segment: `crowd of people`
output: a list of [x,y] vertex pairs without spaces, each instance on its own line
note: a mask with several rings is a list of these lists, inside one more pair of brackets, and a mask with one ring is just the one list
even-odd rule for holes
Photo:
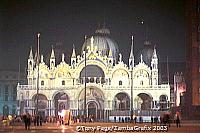
[[151,116],[150,120],[146,120],[144,121],[142,116],[137,116],[133,115],[132,118],[128,117],[114,117],[114,122],[123,122],[121,123],[128,122],[132,122],[136,124],[136,123],[151,122],[151,124],[155,124],[154,123],[157,125],[158,124],[163,125],[167,125],[169,128],[171,125],[171,123],[176,123],[176,126],[179,127],[182,125],[180,124],[181,120],[180,114],[179,112],[175,112],[177,113],[174,115],[174,119],[170,113],[166,113],[162,114],[159,116]]
[[[42,126],[44,122],[45,123],[56,123],[60,125],[69,125],[72,120],[73,123],[86,122],[93,122],[95,121],[95,117],[92,115],[88,116],[90,117],[78,116],[72,116],[72,117],[70,121],[68,119],[68,123],[64,122],[64,118],[60,116],[55,117],[53,116],[49,116],[45,117],[40,115],[36,115],[32,116],[28,113],[25,113],[25,114],[18,116],[16,115],[0,116],[0,120],[3,125],[4,126],[17,125],[25,123],[24,124],[26,130],[30,130],[30,129],[32,122],[34,126]],[[161,116],[157,116],[151,117],[151,124],[155,123],[157,126],[157,124],[164,125],[168,125],[168,127],[170,127],[172,122],[176,123],[176,126],[179,127],[182,125],[180,123],[181,119],[180,115],[178,112],[174,115],[174,119],[169,113],[163,114]],[[134,115],[132,118],[126,117],[128,118],[119,117],[118,119],[120,120],[116,120],[116,117],[114,117],[114,122],[132,122],[136,123],[138,122],[142,123],[143,122],[143,118],[140,116],[138,116],[138,117]]]

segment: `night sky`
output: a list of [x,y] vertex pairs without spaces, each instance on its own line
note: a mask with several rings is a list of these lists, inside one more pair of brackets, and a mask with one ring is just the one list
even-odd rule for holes
[[[6,1],[1,1],[0,6],[0,69],[18,69],[19,63],[19,57],[20,59],[21,69],[26,70],[27,60],[31,46],[35,52],[36,46],[36,36],[39,31],[41,34],[41,42],[40,40],[41,51],[45,59],[47,54],[51,52],[51,46],[58,42],[63,42],[67,63],[71,55],[73,43],[75,45],[77,54],[80,54],[80,50],[84,40],[84,35],[91,36],[99,25],[105,24],[106,27],[110,29],[112,38],[118,43],[120,52],[123,54],[123,59],[127,64],[131,43],[131,35],[134,35],[135,39],[135,53],[142,49],[146,36],[157,48],[159,53],[160,61],[165,62],[168,55],[170,62],[174,62],[185,61],[185,35],[184,0],[104,0],[35,0],[8,0]],[[140,24],[143,20],[144,24]]]

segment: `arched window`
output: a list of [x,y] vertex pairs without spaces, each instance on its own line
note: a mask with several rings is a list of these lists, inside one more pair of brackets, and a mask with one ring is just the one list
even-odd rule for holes
[[41,85],[44,85],[44,81],[41,81]]
[[140,81],[140,85],[143,85],[143,81]]
[[122,81],[120,79],[119,84],[120,85],[122,85]]
[[54,68],[54,62],[52,60],[51,64]]
[[63,79],[62,84],[63,85],[65,85],[65,81]]
[[32,63],[32,62],[30,61],[29,63],[31,67]]

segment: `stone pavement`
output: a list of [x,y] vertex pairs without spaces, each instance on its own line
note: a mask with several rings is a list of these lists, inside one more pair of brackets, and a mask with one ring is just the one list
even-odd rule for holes
[[[115,130],[114,133],[122,133],[133,132],[131,129],[131,127],[135,128],[135,132],[141,132],[139,133],[146,132],[152,133],[157,132],[177,133],[200,133],[200,123],[196,122],[186,121],[182,122],[182,123],[180,128],[177,128],[175,124],[171,124],[167,131],[164,130],[164,127],[163,127],[159,125],[158,128],[160,130],[155,130],[155,126],[154,124],[152,125],[149,123],[145,123],[141,124],[139,123],[135,124],[131,123],[108,123],[104,122],[86,123],[81,123],[70,125],[71,126],[58,125],[51,123],[46,124],[42,126],[32,126],[30,130],[25,130],[23,125],[19,126],[12,126],[6,127],[0,126],[0,133],[75,133],[79,132],[76,130],[78,130],[82,133],[102,133],[100,132],[105,133],[106,131],[106,129],[108,129],[107,132],[109,132],[109,127],[111,127],[110,130]],[[96,128],[96,132],[92,130]],[[85,129],[86,131],[81,131]],[[129,131],[126,130],[129,129]]]

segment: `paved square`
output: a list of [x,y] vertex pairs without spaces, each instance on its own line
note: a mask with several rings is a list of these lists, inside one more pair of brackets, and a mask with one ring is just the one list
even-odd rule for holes
[[200,133],[200,123],[196,122],[195,123],[191,122],[186,122],[182,123],[181,127],[179,128],[178,129],[174,123],[170,125],[171,126],[166,128],[168,129],[166,132],[165,127],[158,125],[158,129],[160,130],[155,130],[155,124],[151,125],[150,123],[145,123],[141,124],[139,123],[135,124],[131,123],[112,123],[100,122],[96,122],[94,123],[78,123],[68,126],[61,125],[57,125],[54,123],[49,123],[42,126],[32,126],[30,130],[25,130],[23,125],[19,126],[13,126],[5,127],[1,126],[0,131],[0,133],[104,133],[108,132],[107,133],[111,132],[111,128],[112,129],[112,133],[117,133],[138,132],[142,133],[143,132],[147,132],[151,133],[158,132],[177,133]]

